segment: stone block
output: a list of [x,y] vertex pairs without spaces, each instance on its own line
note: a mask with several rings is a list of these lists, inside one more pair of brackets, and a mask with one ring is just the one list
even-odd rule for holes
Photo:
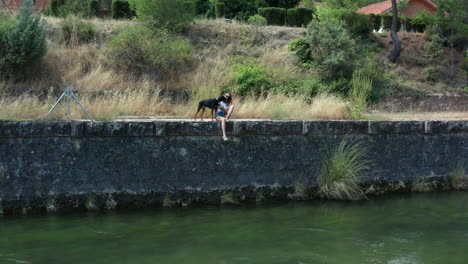
[[153,122],[129,122],[128,121],[127,126],[126,136],[135,137],[140,137],[154,136],[155,132],[155,123]]
[[303,121],[235,121],[234,124],[234,136],[251,135],[302,135],[303,125]]
[[154,121],[155,129],[155,136],[159,137],[166,136],[167,134],[167,121],[156,121],[155,123]]
[[303,135],[321,134],[367,134],[368,130],[369,122],[367,121],[304,121],[304,130]]
[[[190,122],[182,121],[180,122],[167,122],[166,127],[167,131],[166,132],[168,136],[218,136],[222,135],[221,127],[221,123],[216,121],[217,122]],[[230,136],[233,132],[233,122],[227,122],[226,133]]]
[[9,122],[1,121],[0,124],[0,137],[17,137],[19,134],[18,130],[18,126],[16,122]]
[[69,122],[20,122],[15,124],[17,124],[18,128],[17,132],[19,137],[65,137],[70,136],[71,132],[71,127]]
[[369,134],[400,134],[421,133],[425,133],[425,125],[424,121],[369,121]]
[[70,123],[71,129],[71,137],[83,137],[85,133],[85,122],[72,122]]
[[448,132],[451,133],[459,133],[468,132],[468,122],[464,121],[448,121]]
[[90,122],[85,124],[85,136],[108,137],[121,137],[125,136],[125,131],[126,123],[124,122]]

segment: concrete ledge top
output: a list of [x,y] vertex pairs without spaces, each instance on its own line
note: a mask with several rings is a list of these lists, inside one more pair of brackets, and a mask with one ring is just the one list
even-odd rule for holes
[[[173,120],[159,119],[161,120],[128,121],[106,122],[74,121],[70,122],[62,121],[34,121],[18,122],[0,121],[0,138],[23,137],[153,137],[176,136],[221,136],[221,127],[219,122],[211,121]],[[338,120],[334,121],[266,120],[230,120],[227,124],[227,134],[233,136],[266,135],[276,135],[280,136],[297,135],[307,136],[317,134],[407,134],[416,133],[425,134],[448,133],[468,133],[468,121],[358,121]]]

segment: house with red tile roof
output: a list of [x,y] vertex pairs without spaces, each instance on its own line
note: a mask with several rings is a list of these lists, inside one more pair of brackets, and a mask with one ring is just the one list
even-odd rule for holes
[[[433,2],[429,0],[409,0],[407,5],[402,11],[401,9],[401,14],[407,17],[412,17],[410,18],[416,17],[419,11],[427,11],[430,15],[434,16],[437,10],[437,6]],[[358,13],[365,14],[382,14],[391,13],[392,9],[392,5],[391,0],[387,0],[382,2],[363,7],[355,11]],[[397,0],[397,3],[401,2],[401,0]]]

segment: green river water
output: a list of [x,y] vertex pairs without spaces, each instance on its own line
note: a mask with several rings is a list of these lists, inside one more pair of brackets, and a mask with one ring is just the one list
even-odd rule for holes
[[390,264],[437,263],[468,263],[468,192],[458,192],[385,197],[361,202],[315,202],[229,208],[206,208],[159,210],[97,214],[59,215],[0,218],[0,263],[73,263],[91,264],[146,263],[156,264],[177,263],[211,264],[283,263],[300,264],[323,263],[386,263]]

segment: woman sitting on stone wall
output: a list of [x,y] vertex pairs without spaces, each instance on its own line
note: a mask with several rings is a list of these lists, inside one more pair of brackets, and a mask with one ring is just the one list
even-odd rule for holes
[[227,92],[222,95],[224,96],[226,100],[224,101],[220,101],[217,109],[216,116],[216,120],[220,121],[221,122],[223,137],[224,140],[228,140],[227,136],[226,135],[226,123],[231,116],[234,108],[234,106],[232,103],[232,94],[229,92]]

